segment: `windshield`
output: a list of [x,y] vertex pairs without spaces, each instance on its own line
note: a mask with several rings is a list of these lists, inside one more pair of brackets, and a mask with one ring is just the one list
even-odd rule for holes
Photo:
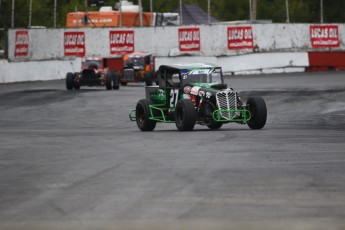
[[100,59],[87,59],[83,61],[82,62],[82,69],[86,69],[89,68],[90,64],[96,64],[98,68],[102,68],[102,60]]
[[125,65],[128,66],[144,66],[144,59],[140,57],[136,58],[131,58],[127,60],[126,59]]
[[223,81],[222,74],[220,69],[203,69],[199,70],[192,70],[185,73],[182,73],[183,84],[196,83],[223,83]]

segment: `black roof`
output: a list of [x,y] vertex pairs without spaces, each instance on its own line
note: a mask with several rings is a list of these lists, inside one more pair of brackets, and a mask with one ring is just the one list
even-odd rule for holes
[[[208,14],[203,10],[194,4],[182,4],[182,21],[183,19],[182,25],[201,24],[208,24]],[[220,21],[211,16],[210,19],[210,23],[219,22]],[[180,7],[179,7],[173,12],[177,13],[180,13]]]
[[172,69],[184,70],[197,69],[204,69],[217,68],[221,68],[220,66],[210,63],[185,63],[183,64],[177,64],[165,65],[161,65],[161,67]]

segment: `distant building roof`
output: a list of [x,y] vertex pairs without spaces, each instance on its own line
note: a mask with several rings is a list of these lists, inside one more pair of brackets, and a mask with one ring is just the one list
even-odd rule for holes
[[[199,24],[207,24],[208,22],[208,14],[203,10],[194,4],[182,4],[182,21],[183,19],[182,25]],[[211,16],[210,18],[210,22],[212,23],[220,21]],[[173,12],[180,13],[180,7],[179,7]]]

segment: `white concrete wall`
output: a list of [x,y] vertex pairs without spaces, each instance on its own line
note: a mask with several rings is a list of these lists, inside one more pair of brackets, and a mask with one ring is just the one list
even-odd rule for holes
[[243,55],[239,55],[228,57],[219,57],[217,63],[223,67],[224,72],[228,72],[237,73],[244,71],[248,71],[268,69],[281,68],[288,68],[305,67],[309,65],[308,52],[277,52],[275,53],[258,53]]
[[230,56],[210,57],[193,56],[189,57],[184,56],[180,57],[156,57],[156,68],[163,64],[191,63],[197,63],[202,62],[213,63],[217,64],[222,67],[224,73],[239,74],[251,73],[256,72],[263,72],[267,73],[272,72],[277,72],[276,68],[277,69],[281,69],[281,72],[298,71],[304,71],[305,67],[309,66],[308,53],[306,52],[279,52],[275,53],[258,53],[235,55]]
[[[79,29],[33,29],[29,30],[29,36],[30,40],[29,49],[29,55],[23,58],[14,56],[15,40],[15,30],[9,30],[9,61],[64,59],[64,45],[63,36],[65,31],[84,31],[86,38],[86,55],[101,55],[110,56],[109,33],[110,30],[119,30],[116,28],[81,28]],[[252,24],[254,39],[254,43],[258,48],[257,52],[281,52],[321,50],[345,50],[345,24],[337,24],[339,28],[339,33],[340,47],[335,48],[319,49],[312,48],[310,42],[309,28],[311,24]],[[134,30],[135,40],[135,51],[147,52],[154,53],[158,56],[172,56],[179,55],[178,46],[178,27],[145,27],[143,28],[124,28],[130,30]],[[247,26],[245,25],[235,25],[223,24],[221,25],[199,25],[194,27],[200,27],[201,39],[201,48],[200,52],[189,53],[190,55],[205,56],[226,56],[254,52],[249,49],[239,50],[229,50],[227,47],[227,28],[230,26]]]
[[[216,57],[192,56],[162,57],[156,57],[156,70],[161,65],[165,64],[188,63],[197,63],[204,62],[218,64],[223,68],[223,72],[227,74],[244,74],[267,73],[290,72],[298,72],[303,71],[309,64],[307,52],[284,52],[280,53],[257,53],[228,56]],[[0,83],[23,82],[27,81],[64,79],[67,72],[79,72],[81,67],[81,61],[79,57],[73,60],[54,60],[42,61],[20,62],[9,62],[6,60],[0,60]]]
[[80,58],[72,60],[60,60],[42,61],[20,62],[9,62],[6,60],[0,60],[0,83],[24,82],[28,81],[49,80],[65,79],[67,72],[79,72],[81,67],[81,62]]
[[275,51],[299,51],[303,50],[305,51],[311,48],[310,41],[309,28],[310,24],[276,24],[273,26],[268,26],[265,24],[261,25],[259,24],[254,26],[253,31],[255,44],[258,45],[260,51],[266,52]]

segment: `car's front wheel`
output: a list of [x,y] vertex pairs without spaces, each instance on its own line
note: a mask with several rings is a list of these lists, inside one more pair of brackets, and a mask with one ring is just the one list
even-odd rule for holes
[[71,90],[73,89],[74,83],[74,77],[75,77],[73,73],[69,72],[68,72],[66,76],[66,89]]
[[136,106],[136,121],[138,128],[142,131],[153,131],[156,125],[156,121],[152,120],[150,120],[150,111],[149,104],[146,99],[141,99],[143,100],[139,100]]
[[182,99],[177,102],[175,109],[175,115],[174,113],[176,127],[181,131],[189,131],[193,130],[194,127],[196,122],[196,115],[195,108],[193,102],[189,99]]
[[267,108],[264,100],[260,97],[252,97],[247,100],[247,107],[251,114],[251,117],[247,124],[251,129],[261,129],[265,126],[267,118]]
[[207,126],[208,128],[216,130],[214,129],[220,129],[222,127],[223,123],[218,122],[214,121],[211,121]]

